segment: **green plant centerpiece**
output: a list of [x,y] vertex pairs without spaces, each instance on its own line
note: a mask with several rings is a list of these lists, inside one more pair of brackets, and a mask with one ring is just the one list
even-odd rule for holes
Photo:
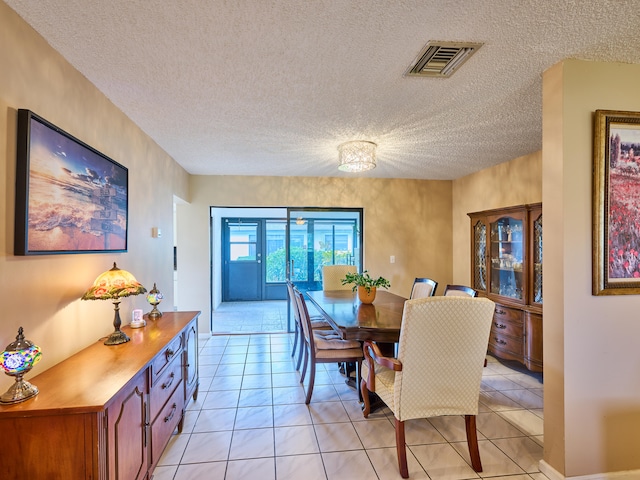
[[342,281],[342,285],[353,284],[352,290],[358,292],[359,299],[363,303],[372,303],[375,298],[377,288],[383,288],[387,289],[391,286],[389,281],[383,277],[373,278],[370,276],[367,270],[366,270],[361,273],[347,273]]

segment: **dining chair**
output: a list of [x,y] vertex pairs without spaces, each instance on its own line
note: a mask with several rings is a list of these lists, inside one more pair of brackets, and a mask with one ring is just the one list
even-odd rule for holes
[[430,278],[415,278],[413,286],[411,292],[410,299],[430,297],[435,295],[438,283]]
[[448,284],[445,288],[443,295],[446,296],[464,296],[477,297],[478,295],[478,291],[470,287],[462,285],[456,285]]
[[[294,344],[293,344],[291,357],[295,356],[297,349],[298,351],[298,357],[296,363],[296,370],[299,370],[302,361],[303,353],[305,346],[298,305],[294,292],[295,286],[291,280],[286,280],[287,289],[291,304],[292,311],[295,324],[294,337]],[[319,316],[311,316],[311,325],[312,329],[325,330],[333,330],[329,324],[322,316],[318,315]]]
[[342,281],[347,273],[356,273],[358,268],[354,265],[326,265],[322,267],[322,290],[352,290],[352,285],[348,284],[343,286]]
[[[331,290],[353,290],[353,285],[349,284],[343,285],[342,281],[347,273],[357,273],[357,267],[354,265],[349,265],[342,264],[338,265],[325,265],[322,269],[322,286],[324,291]],[[338,365],[340,373],[348,377],[352,374],[355,366],[347,362],[339,362]]]
[[370,412],[369,392],[375,392],[394,414],[395,422],[397,456],[400,473],[403,478],[408,478],[404,424],[406,420],[447,415],[464,415],[467,441],[472,466],[476,472],[482,472],[482,467],[477,440],[476,421],[482,375],[482,360],[485,356],[495,304],[487,298],[455,297],[438,296],[405,301],[397,358],[384,357],[375,343],[367,341],[363,344],[364,359],[362,366],[361,393],[364,403],[363,414],[366,419]]
[[311,323],[307,307],[302,293],[295,289],[295,296],[297,300],[305,343],[303,366],[300,383],[304,383],[308,365],[309,367],[309,382],[306,390],[305,405],[310,403],[313,391],[317,364],[321,363],[352,362],[356,363],[356,377],[358,386],[360,379],[360,371],[363,354],[361,343],[358,341],[342,339],[340,334],[336,332],[315,330],[311,328]]

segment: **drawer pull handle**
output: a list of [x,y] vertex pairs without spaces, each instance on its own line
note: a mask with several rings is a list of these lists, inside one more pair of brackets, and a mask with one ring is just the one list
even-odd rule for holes
[[501,329],[505,329],[508,327],[504,324],[501,324],[496,322],[494,323],[496,327],[496,328]]
[[164,418],[164,421],[165,423],[170,421],[173,417],[175,413],[177,408],[177,404],[175,403],[173,403],[171,413]]
[[175,354],[175,352],[170,348],[168,348],[165,353],[167,360],[168,360],[174,356]]
[[506,345],[507,343],[507,342],[496,337],[495,338],[496,343],[500,344],[501,345]]
[[507,312],[504,310],[500,309],[496,309],[495,312],[496,313],[500,315],[505,315]]
[[172,385],[175,375],[174,371],[173,373],[172,371],[169,377],[169,381],[165,383],[162,384],[162,389],[166,389],[168,388]]

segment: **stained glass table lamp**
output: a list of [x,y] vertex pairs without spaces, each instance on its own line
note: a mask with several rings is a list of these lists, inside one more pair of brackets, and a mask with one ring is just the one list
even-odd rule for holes
[[0,355],[0,367],[4,370],[5,374],[15,377],[15,382],[5,393],[0,396],[0,403],[7,404],[22,402],[38,394],[38,388],[28,382],[23,378],[41,358],[41,352],[40,348],[24,338],[22,327],[20,327],[15,341],[8,345],[5,350]]

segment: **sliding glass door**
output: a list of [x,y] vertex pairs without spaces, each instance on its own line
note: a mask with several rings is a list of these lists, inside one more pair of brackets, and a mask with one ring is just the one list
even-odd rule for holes
[[322,269],[323,265],[346,264],[355,265],[361,271],[362,259],[362,209],[352,209],[288,208],[288,226],[287,275],[299,289],[310,290],[322,290]]
[[[322,269],[323,265],[344,264],[355,265],[360,271],[362,266],[363,209],[293,208],[246,208],[224,207],[211,209],[212,225],[220,225],[220,235],[212,231],[212,251],[214,255],[212,263],[212,304],[217,306],[221,302],[237,302],[275,300],[287,300],[286,280],[290,278],[300,290],[318,290],[322,288]],[[287,323],[286,327],[290,332],[293,324],[288,304],[289,314],[283,323]],[[218,281],[220,286],[219,295],[213,288]],[[216,258],[216,250],[220,256]]]

